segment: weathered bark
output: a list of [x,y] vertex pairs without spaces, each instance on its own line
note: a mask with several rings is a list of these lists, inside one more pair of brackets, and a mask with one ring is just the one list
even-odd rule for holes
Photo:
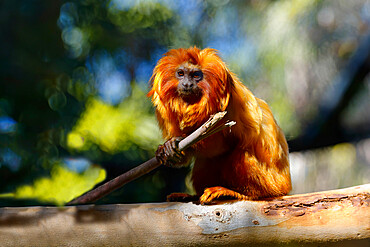
[[177,246],[250,245],[261,246],[261,244],[275,246],[299,243],[300,247],[320,244],[320,246],[369,246],[370,240],[370,184],[344,189],[322,192],[288,196],[264,201],[230,201],[212,205],[204,206],[191,203],[159,203],[112,205],[91,205],[59,207],[0,208],[0,246]]

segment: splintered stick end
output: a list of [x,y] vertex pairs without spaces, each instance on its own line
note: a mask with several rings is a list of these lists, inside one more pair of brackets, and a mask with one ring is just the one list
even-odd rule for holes
[[230,127],[234,126],[236,123],[235,121],[230,121],[226,123],[225,122],[225,126]]

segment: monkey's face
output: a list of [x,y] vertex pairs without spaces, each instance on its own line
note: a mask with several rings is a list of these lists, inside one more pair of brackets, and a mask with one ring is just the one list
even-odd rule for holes
[[174,76],[175,76],[178,82],[177,87],[177,92],[180,97],[185,101],[189,103],[195,102],[199,100],[202,95],[202,90],[199,84],[203,79],[203,74],[202,70],[198,67],[188,63],[180,66],[179,67],[176,71]]
[[176,49],[168,51],[158,62],[154,70],[150,81],[151,85],[151,89],[147,96],[152,97],[152,101],[155,106],[157,111],[163,118],[176,123],[180,122],[181,130],[190,126],[197,126],[209,118],[209,115],[220,111],[224,111],[228,105],[230,93],[229,92],[233,79],[226,66],[217,54],[215,50],[207,48],[202,50],[195,47],[187,49]]

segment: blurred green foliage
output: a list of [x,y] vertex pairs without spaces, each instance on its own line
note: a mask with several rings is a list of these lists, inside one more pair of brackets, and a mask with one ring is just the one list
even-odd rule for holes
[[[194,46],[216,48],[230,67],[255,94],[268,102],[289,140],[297,137],[316,114],[318,103],[368,30],[370,19],[370,5],[366,0],[352,1],[298,1],[294,0],[274,1],[256,1],[198,0],[182,1],[160,0],[78,0],[62,1],[34,0],[0,1],[0,57],[0,181],[1,205],[27,205],[45,202],[60,205],[105,179],[110,179],[152,157],[157,146],[163,141],[154,116],[154,110],[146,96],[148,80],[156,62],[167,49]],[[189,168],[176,170],[161,168],[102,199],[99,203],[163,201],[167,193],[186,190],[184,181]],[[364,167],[370,163],[369,153],[362,150],[369,146],[367,141],[341,150],[348,153],[352,164],[336,177],[345,176],[347,170],[369,173]],[[368,120],[368,97],[370,90],[367,82],[361,98],[351,105],[351,109],[361,109],[348,112],[344,120],[352,129]],[[292,181],[299,183],[302,174],[307,181],[313,177],[306,173],[298,173],[312,153],[293,158],[299,165],[292,164],[292,172],[298,179]],[[329,184],[324,186],[297,186],[300,192],[333,186]],[[338,160],[335,155],[329,155],[325,162],[335,164]],[[37,201],[7,200],[9,196],[16,198],[33,198]],[[366,178],[352,182],[366,182]],[[348,184],[334,183],[339,186]]]
[[105,170],[97,167],[90,167],[80,174],[72,171],[60,165],[55,165],[51,170],[51,177],[37,178],[32,185],[27,185],[19,186],[14,193],[4,194],[1,196],[4,198],[8,197],[18,199],[36,199],[45,203],[49,203],[57,205],[63,205],[70,201],[76,197],[93,188],[95,184],[103,181],[106,177]]
[[[67,136],[67,146],[71,149],[89,151],[93,144],[97,145],[105,152],[113,154],[130,150],[134,146],[139,146],[142,151],[147,150],[154,152],[156,146],[161,140],[160,131],[155,122],[155,118],[154,114],[148,115],[151,107],[145,99],[145,95],[141,89],[136,86],[134,86],[130,97],[123,101],[118,106],[113,106],[95,98],[92,98],[86,101],[86,109],[72,130]],[[129,154],[134,156],[139,154],[140,150]],[[138,156],[132,159],[146,158],[145,154],[143,157]]]

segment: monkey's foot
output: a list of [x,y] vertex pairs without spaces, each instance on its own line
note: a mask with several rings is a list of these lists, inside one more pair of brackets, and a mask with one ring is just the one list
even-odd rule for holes
[[171,193],[171,194],[167,196],[167,201],[170,202],[187,202],[196,201],[200,198],[198,196],[186,194],[187,193]]
[[249,197],[234,191],[220,186],[215,186],[217,187],[212,187],[205,189],[203,194],[199,199],[201,204],[208,204],[214,200],[219,198],[222,197],[226,197],[239,200],[247,200],[250,198]]

